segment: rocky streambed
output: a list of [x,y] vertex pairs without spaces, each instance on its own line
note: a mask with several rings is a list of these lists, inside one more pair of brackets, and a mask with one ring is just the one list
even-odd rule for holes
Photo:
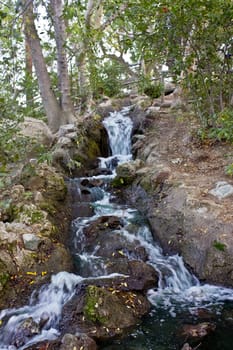
[[[196,170],[201,167],[203,176],[203,149],[198,154],[198,162],[194,151],[190,154],[193,144],[187,137],[185,127],[173,129],[175,117],[153,107],[143,111],[137,101],[134,106],[112,115],[106,125],[114,152],[107,158],[106,132],[101,129],[99,117],[94,119],[95,128],[90,128],[92,137],[88,139],[73,126],[64,126],[54,148],[54,163],[74,174],[85,176],[64,182],[63,177],[53,168],[44,164],[29,169],[25,168],[21,183],[4,193],[2,199],[10,204],[1,210],[2,220],[2,232],[6,232],[2,251],[7,253],[15,269],[8,271],[5,264],[2,271],[2,294],[10,305],[23,305],[23,300],[17,301],[17,293],[24,291],[25,299],[33,289],[35,290],[26,306],[16,309],[1,310],[0,349],[97,349],[151,349],[212,349],[214,343],[216,349],[231,349],[232,339],[230,334],[233,293],[231,289],[201,283],[190,271],[194,271],[204,280],[231,285],[230,277],[230,250],[225,227],[223,236],[217,231],[216,216],[219,212],[210,210],[212,203],[223,200],[208,194],[214,187],[215,182],[209,182],[208,190],[189,185],[194,179],[185,175],[196,163]],[[133,154],[139,159],[132,161],[130,140],[133,129]],[[188,271],[178,253],[184,253],[185,260],[192,269]],[[87,162],[90,170],[80,169],[78,164]],[[99,156],[103,156],[98,167],[95,158]],[[185,160],[181,156],[183,147],[187,153]],[[68,241],[68,225],[73,218]],[[190,188],[203,197],[194,196]],[[11,251],[9,236],[14,240]],[[84,152],[89,143],[89,156]],[[69,199],[68,205],[63,206],[65,198]],[[165,255],[159,245],[158,240],[165,249]],[[181,178],[180,169],[187,172]],[[179,144],[178,134],[184,136]],[[128,120],[128,115],[132,115],[133,123]],[[84,147],[75,150],[74,144]],[[15,231],[21,224],[20,233]],[[20,265],[18,257],[25,262]],[[224,202],[229,200],[229,191]],[[210,223],[215,231],[209,229]],[[208,267],[209,261],[215,263]],[[12,294],[6,296],[8,289]],[[46,284],[52,276],[51,282]]]

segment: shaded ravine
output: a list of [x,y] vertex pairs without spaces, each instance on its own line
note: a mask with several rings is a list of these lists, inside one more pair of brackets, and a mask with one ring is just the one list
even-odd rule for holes
[[[125,340],[116,340],[112,345],[102,345],[102,349],[175,349],[183,343],[173,336],[178,324],[186,320],[190,323],[197,322],[198,310],[205,309],[214,314],[214,322],[233,299],[233,290],[218,286],[202,285],[195,276],[187,270],[181,257],[177,255],[171,256],[165,256],[160,247],[153,239],[149,228],[145,221],[135,209],[117,203],[107,190],[105,184],[109,183],[114,176],[116,166],[120,163],[131,160],[131,145],[130,141],[132,129],[132,121],[127,116],[129,109],[125,108],[122,112],[115,112],[103,121],[108,134],[112,155],[107,158],[100,158],[100,167],[110,170],[112,174],[72,180],[72,187],[76,189],[78,196],[82,202],[82,196],[88,197],[87,203],[92,202],[93,216],[77,217],[72,224],[73,238],[71,249],[75,259],[77,274],[71,274],[67,272],[62,272],[52,277],[51,283],[34,292],[28,305],[21,308],[1,311],[0,318],[2,325],[0,329],[0,349],[24,349],[31,345],[46,340],[54,340],[60,335],[59,324],[61,320],[63,307],[74,295],[79,284],[94,278],[112,278],[116,274],[109,274],[107,268],[108,260],[100,254],[102,246],[87,247],[84,230],[99,218],[113,215],[122,221],[122,229],[113,229],[112,234],[121,235],[123,240],[130,242],[135,242],[145,249],[147,256],[147,263],[153,266],[159,276],[159,288],[149,290],[148,297],[153,307],[152,311],[143,324]],[[134,251],[123,249],[119,252],[130,260],[138,258]],[[101,185],[86,188],[86,184],[93,181],[100,181]],[[26,334],[28,321],[30,323],[30,334]]]

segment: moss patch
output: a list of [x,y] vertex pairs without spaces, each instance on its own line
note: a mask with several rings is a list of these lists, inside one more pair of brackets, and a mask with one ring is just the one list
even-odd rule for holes
[[103,325],[107,323],[107,318],[100,314],[99,309],[102,306],[105,292],[104,289],[93,286],[91,285],[87,287],[87,292],[85,301],[84,314],[87,319],[93,322],[97,322]]
[[8,281],[9,281],[10,277],[11,276],[7,273],[3,273],[5,272],[1,273],[0,274],[0,290],[1,290],[6,286]]
[[218,241],[214,241],[213,246],[214,248],[218,250],[223,252],[224,250],[225,252],[226,245],[225,244]]

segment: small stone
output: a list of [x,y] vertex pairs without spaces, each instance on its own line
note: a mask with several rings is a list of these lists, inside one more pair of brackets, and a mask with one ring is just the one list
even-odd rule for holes
[[192,350],[192,346],[191,348],[190,345],[187,343],[185,343],[182,348],[181,350]]
[[44,199],[42,193],[39,191],[35,191],[34,196],[35,203],[41,203]]
[[174,164],[181,164],[182,163],[182,159],[180,158],[174,158],[176,159],[172,159],[171,162]]
[[60,350],[68,350],[72,349],[72,350],[76,349],[91,350],[96,350],[97,348],[96,344],[94,340],[88,336],[84,334],[79,334],[75,336],[76,335],[69,334],[65,334],[62,339],[62,346],[61,344]]
[[216,187],[213,189],[209,191],[209,193],[221,200],[222,199],[227,197],[233,194],[233,186],[228,183],[224,181],[220,181],[216,183]]
[[37,250],[39,246],[42,241],[42,239],[33,234],[29,234],[23,234],[23,240],[25,248],[25,249],[35,251]]
[[192,324],[185,325],[183,326],[183,330],[182,335],[186,337],[187,340],[187,338],[196,339],[201,339],[208,335],[209,333],[214,331],[216,329],[216,325],[212,323],[208,322],[204,322],[196,325],[190,325]]

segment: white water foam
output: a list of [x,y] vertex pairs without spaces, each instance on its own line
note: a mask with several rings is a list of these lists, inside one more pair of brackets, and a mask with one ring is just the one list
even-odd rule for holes
[[[30,318],[39,326],[41,320],[46,319],[46,327],[42,330],[41,334],[33,336],[27,344],[27,345],[36,343],[41,340],[51,340],[56,339],[59,334],[56,328],[60,319],[63,305],[73,296],[76,285],[84,279],[79,276],[66,272],[61,272],[53,276],[50,284],[42,287],[40,291],[32,294],[29,305],[18,309],[7,309],[0,312],[0,319],[3,323],[5,319],[8,319],[5,325],[1,328],[0,337],[0,345],[2,349],[8,349],[14,336],[18,330],[20,333],[20,327],[24,322]],[[24,346],[18,348],[24,350]]]

